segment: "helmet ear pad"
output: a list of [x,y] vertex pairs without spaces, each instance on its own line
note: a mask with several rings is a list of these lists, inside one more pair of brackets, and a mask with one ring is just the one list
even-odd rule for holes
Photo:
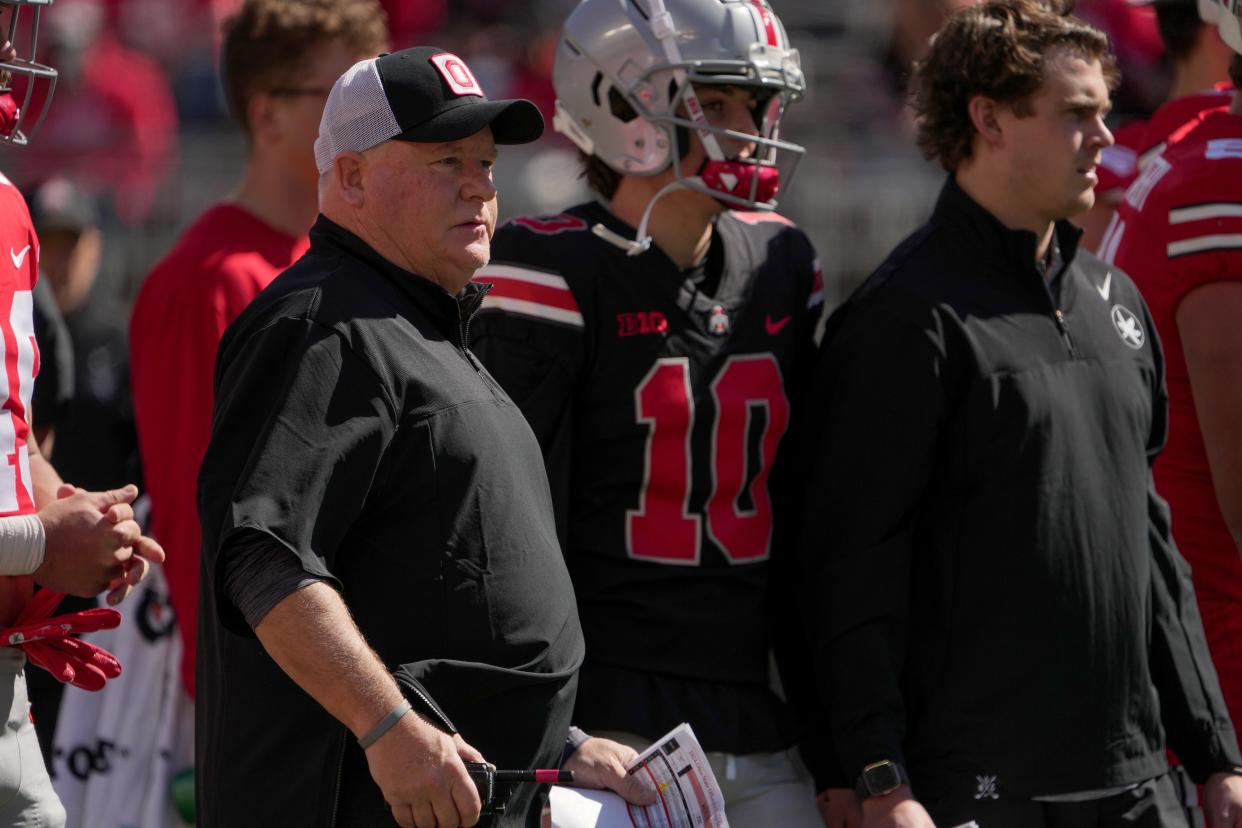
[[[640,116],[627,93],[600,72],[596,72],[596,77],[591,90],[591,108],[595,111],[586,117],[609,126],[607,133],[614,139],[605,146],[597,142],[593,148],[594,154],[617,172],[624,175],[650,175],[658,173],[667,167],[672,155],[669,137],[665,129]],[[644,85],[638,94],[649,93],[652,87]]]

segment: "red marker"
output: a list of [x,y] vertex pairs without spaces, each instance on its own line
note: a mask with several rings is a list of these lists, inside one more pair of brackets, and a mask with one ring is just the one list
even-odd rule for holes
[[497,784],[508,784],[524,782],[534,782],[540,784],[572,784],[574,780],[574,775],[572,771],[549,769],[536,769],[532,770],[496,770],[494,776]]

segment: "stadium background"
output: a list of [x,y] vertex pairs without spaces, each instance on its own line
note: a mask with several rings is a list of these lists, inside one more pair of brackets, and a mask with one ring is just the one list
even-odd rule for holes
[[[61,77],[50,116],[31,147],[0,153],[0,169],[25,189],[56,173],[73,178],[100,197],[106,243],[103,279],[125,308],[148,269],[196,214],[234,188],[244,163],[244,140],[225,110],[216,70],[219,22],[240,0],[57,0],[44,16],[39,55],[60,69]],[[909,113],[903,109],[902,76],[947,12],[971,0],[773,0],[802,56],[809,92],[788,116],[784,136],[807,147],[807,154],[782,199],[782,211],[809,232],[822,256],[830,306],[841,298],[926,216],[944,175],[917,155]],[[559,23],[575,3],[571,0],[386,0],[394,49],[421,43],[438,45],[466,57],[490,97],[524,96],[537,101],[550,123],[553,95],[549,78]],[[1114,123],[1149,112],[1163,99],[1169,78],[1150,7],[1133,8],[1124,0],[1080,0],[1077,11],[1110,33],[1126,79],[1115,101]],[[502,218],[524,213],[554,212],[585,195],[573,147],[550,131],[538,144],[504,149],[497,171]]]

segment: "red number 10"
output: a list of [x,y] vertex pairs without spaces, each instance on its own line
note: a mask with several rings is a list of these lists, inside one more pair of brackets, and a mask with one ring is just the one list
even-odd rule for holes
[[[707,533],[733,564],[765,560],[770,554],[772,511],[767,482],[778,445],[788,426],[789,408],[778,363],[771,354],[731,356],[711,386],[716,418],[712,426],[712,489],[705,512]],[[630,557],[668,564],[696,565],[700,560],[703,516],[689,513],[689,498],[693,478],[691,442],[695,415],[687,358],[659,359],[635,392],[636,418],[649,428],[645,457],[645,474],[638,509],[626,512],[627,551]],[[748,474],[748,445],[753,411],[762,407],[767,412],[759,449],[759,468]],[[738,500],[749,487],[751,509],[741,509]]]

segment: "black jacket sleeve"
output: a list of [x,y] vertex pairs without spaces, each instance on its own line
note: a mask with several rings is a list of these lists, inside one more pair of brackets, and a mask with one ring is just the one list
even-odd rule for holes
[[251,631],[238,607],[227,598],[225,556],[238,534],[266,536],[272,544],[287,549],[310,578],[324,580],[339,589],[337,554],[348,532],[361,513],[396,426],[396,407],[369,364],[353,352],[339,334],[305,319],[282,319],[237,342],[226,341],[217,367],[215,412],[212,435],[199,477],[199,503],[205,538],[218,537],[217,544],[203,543],[204,573],[211,573],[222,624],[243,636]]
[[[1210,655],[1193,588],[1190,567],[1176,548],[1172,535],[1169,505],[1156,492],[1153,478],[1148,479],[1148,534],[1153,558],[1152,575],[1152,617],[1151,664],[1152,679],[1160,698],[1160,708],[1168,742],[1195,782],[1202,784],[1212,773],[1242,766],[1235,729],[1230,719]],[[1156,374],[1153,387],[1153,426],[1148,448],[1150,461],[1154,461],[1166,442],[1168,404],[1162,352],[1149,316],[1146,329],[1152,332],[1152,343],[1156,358]]]
[[865,764],[881,759],[901,761],[906,715],[900,684],[906,646],[912,548],[921,501],[930,478],[946,408],[942,379],[947,357],[931,311],[914,305],[897,307],[887,302],[844,307],[845,321],[830,319],[809,410],[819,431],[807,446],[815,468],[810,476],[801,550],[808,588],[807,607],[813,630],[816,679],[830,715],[837,756],[847,780],[855,779]]

